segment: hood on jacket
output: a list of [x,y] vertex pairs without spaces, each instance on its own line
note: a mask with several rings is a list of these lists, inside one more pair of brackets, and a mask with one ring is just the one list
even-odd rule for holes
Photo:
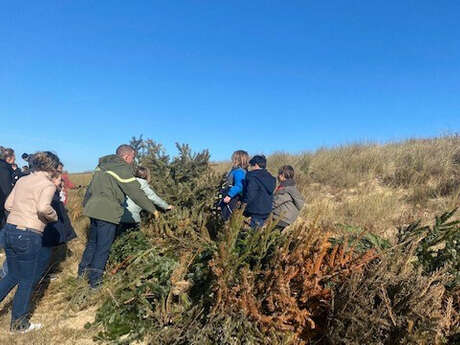
[[296,184],[294,179],[288,179],[284,181],[281,181],[279,184],[279,188],[283,188],[291,186],[295,186]]
[[250,172],[251,175],[260,182],[260,183],[266,190],[268,194],[273,194],[274,191],[276,186],[276,179],[265,169],[257,169],[259,170],[254,170]]
[[104,156],[99,159],[99,163],[98,166],[103,170],[111,170],[119,168],[125,168],[128,164],[120,157],[117,155],[114,154],[110,155]]

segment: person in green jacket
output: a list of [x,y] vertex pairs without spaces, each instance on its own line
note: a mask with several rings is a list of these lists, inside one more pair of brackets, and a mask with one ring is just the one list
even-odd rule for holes
[[79,266],[78,273],[80,277],[86,276],[92,288],[96,288],[100,285],[112,244],[115,237],[117,227],[124,212],[123,204],[127,196],[143,209],[152,213],[156,210],[154,203],[149,199],[134,176],[132,165],[136,155],[134,148],[128,145],[120,145],[117,149],[115,155],[108,155],[99,159],[99,164],[88,187],[83,203],[84,210],[83,214],[90,218],[90,227],[88,237],[88,241]]

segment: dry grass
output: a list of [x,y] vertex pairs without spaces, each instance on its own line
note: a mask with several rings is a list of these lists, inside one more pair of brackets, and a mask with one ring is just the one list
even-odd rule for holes
[[69,174],[69,177],[72,182],[73,183],[77,186],[87,186],[89,183],[92,177],[93,173],[89,172],[84,172],[86,173],[77,173]]
[[[280,153],[269,156],[268,167],[274,175],[281,165],[289,164],[294,166],[299,187],[306,199],[307,205],[302,212],[300,221],[318,219],[322,226],[333,229],[338,224],[349,224],[392,238],[396,226],[407,224],[417,219],[427,222],[436,214],[460,205],[460,135],[424,140],[414,140],[384,145],[368,144],[358,144],[296,155]],[[77,266],[85,245],[88,220],[82,216],[80,203],[84,189],[78,189],[71,192],[69,206],[73,222],[79,237],[70,243],[69,248],[72,253],[62,264],[63,271],[55,281],[51,281],[42,298],[38,301],[32,320],[41,322],[46,326],[42,331],[24,335],[11,335],[4,331],[0,332],[0,344],[24,345],[37,344],[76,344],[81,345],[92,344],[93,331],[85,330],[84,325],[93,319],[98,301],[94,296],[88,308],[81,310],[81,299],[86,295],[85,285],[80,285],[69,277],[76,276]],[[11,295],[0,306],[0,329],[5,330],[9,328]],[[92,173],[70,174],[71,181],[77,185],[87,186],[91,178]],[[227,162],[214,164],[214,169],[221,173],[230,168]]]
[[292,155],[284,153],[278,153],[268,157],[268,167],[274,175],[280,166],[287,164],[294,166],[299,188],[306,197],[307,205],[303,212],[303,217],[313,219],[319,215],[322,222],[330,226],[340,223],[353,225],[390,238],[396,226],[410,223],[417,219],[427,222],[435,215],[460,205],[460,135],[439,138],[408,141],[383,145],[370,144],[366,145],[358,144],[330,149],[321,149],[314,153],[306,153],[299,155]]

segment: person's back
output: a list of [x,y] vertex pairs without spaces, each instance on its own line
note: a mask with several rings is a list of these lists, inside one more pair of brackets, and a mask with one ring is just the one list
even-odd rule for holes
[[245,211],[249,215],[253,215],[268,216],[271,212],[272,209],[273,195],[276,185],[276,179],[265,169],[259,169],[247,173],[246,177],[248,188],[247,192],[246,207]]
[[118,182],[125,183],[130,183],[136,181],[128,164],[122,160],[118,155],[110,155],[100,158],[98,167],[95,172],[86,194],[84,202],[84,215],[89,217],[106,221],[111,223],[118,224],[123,213],[122,205],[126,196]]
[[266,169],[266,160],[264,156],[255,156],[251,159],[250,164],[254,169],[246,174],[246,186],[244,196],[244,202],[246,203],[246,207],[244,213],[246,216],[251,217],[251,227],[255,227],[262,226],[265,221],[271,213],[273,201],[273,195],[276,185],[276,180]]
[[300,211],[304,205],[304,200],[297,188],[294,179],[294,170],[290,165],[286,165],[281,167],[278,174],[278,178],[280,183],[274,194],[273,211],[273,215],[278,218],[279,218],[278,227],[283,229],[294,222],[298,216]]
[[4,299],[14,286],[18,285],[14,298],[12,312],[11,330],[25,332],[41,327],[39,324],[31,324],[28,319],[30,300],[37,277],[42,245],[42,235],[47,222],[57,221],[57,215],[51,204],[59,175],[57,168],[59,163],[59,158],[53,153],[46,151],[34,154],[32,160],[33,174],[23,178],[18,181],[5,202],[5,207],[9,214],[4,231],[6,256],[8,271],[0,281],[0,301]]
[[56,189],[47,172],[39,171],[19,179],[5,204],[6,209],[10,212],[7,221],[10,224],[16,225],[20,227],[29,228],[42,232],[48,221],[55,220],[56,214],[49,202],[52,198]]
[[91,288],[97,288],[101,282],[112,243],[115,237],[117,225],[119,224],[124,211],[123,204],[126,196],[130,197],[137,205],[149,212],[155,212],[155,206],[142,190],[139,183],[134,176],[131,166],[137,153],[130,145],[121,145],[117,148],[116,154],[102,157],[89,185],[83,202],[84,214],[90,218],[90,227],[88,241],[79,266],[78,275],[83,277],[87,272]]

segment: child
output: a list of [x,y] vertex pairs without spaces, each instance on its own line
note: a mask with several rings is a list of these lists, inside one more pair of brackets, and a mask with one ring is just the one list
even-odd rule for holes
[[251,217],[250,227],[253,228],[261,227],[272,211],[273,195],[276,185],[276,180],[266,169],[266,158],[262,155],[256,155],[248,162],[251,167],[251,171],[246,174],[246,187],[244,197],[244,202],[247,204],[244,212],[244,216]]
[[[42,237],[42,245],[41,252],[38,264],[36,281],[38,282],[45,275],[53,270],[57,266],[57,262],[53,262],[49,270],[52,255],[56,259],[58,253],[65,253],[59,256],[59,261],[64,260],[67,253],[67,242],[68,242],[77,237],[63,202],[61,201],[60,190],[62,187],[62,174],[52,179],[57,188],[52,200],[51,205],[56,212],[58,217],[57,221],[48,223],[45,228]],[[60,169],[58,166],[58,172],[62,171],[62,165]]]
[[228,186],[224,192],[226,195],[220,203],[219,207],[221,210],[221,214],[224,221],[228,220],[231,216],[234,210],[238,205],[241,200],[243,193],[243,187],[248,166],[249,156],[247,152],[242,150],[238,150],[233,153],[231,158],[232,160],[232,167],[227,176],[227,182]]
[[294,170],[292,166],[286,165],[279,169],[278,177],[279,185],[274,194],[273,211],[273,215],[279,218],[278,228],[283,229],[294,222],[298,215],[304,204],[304,201],[302,196],[296,187],[294,179]]
[[[174,207],[164,201],[153,191],[149,185],[151,179],[150,170],[144,167],[138,167],[134,175],[141,186],[141,188],[149,199],[152,200],[155,205],[164,210],[170,210]],[[126,197],[124,208],[124,213],[121,219],[120,225],[118,231],[119,234],[125,230],[134,227],[141,222],[140,213],[142,208],[135,203],[130,197]]]

